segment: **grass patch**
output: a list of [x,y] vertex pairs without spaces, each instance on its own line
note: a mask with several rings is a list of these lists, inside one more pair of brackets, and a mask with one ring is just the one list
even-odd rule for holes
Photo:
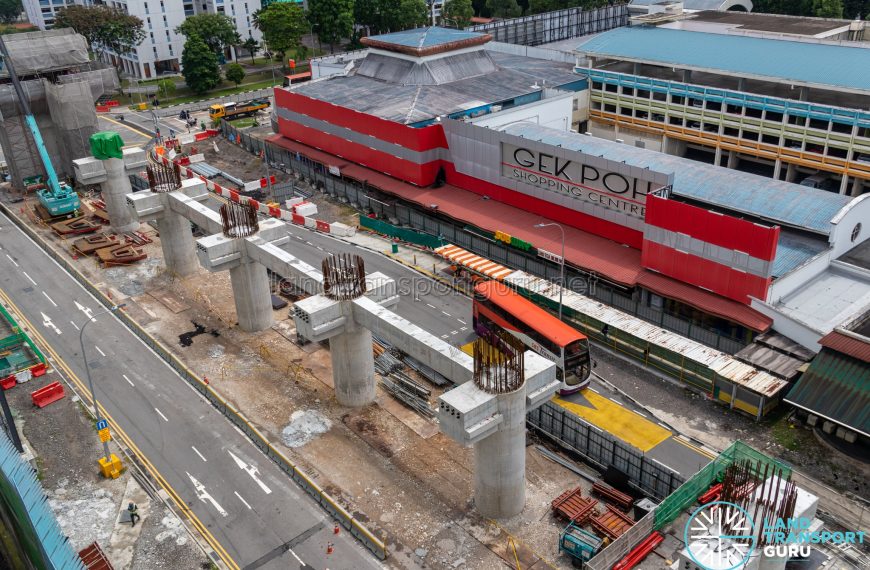
[[245,128],[250,127],[255,125],[255,122],[260,123],[253,117],[248,117],[244,118],[238,119],[231,121],[229,121],[231,125],[237,128]]
[[787,415],[778,420],[771,428],[771,434],[775,442],[787,449],[793,451],[799,448],[802,442],[802,435],[801,430],[796,427],[788,421]]

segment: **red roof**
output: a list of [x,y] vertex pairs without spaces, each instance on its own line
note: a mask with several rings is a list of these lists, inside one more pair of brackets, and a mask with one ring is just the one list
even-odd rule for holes
[[637,284],[642,286],[662,296],[678,300],[705,312],[733,321],[758,332],[763,332],[769,329],[772,324],[772,319],[748,306],[697,287],[649,270],[644,270],[638,277]]
[[865,362],[870,363],[870,342],[856,338],[847,334],[834,330],[819,340],[819,343],[823,346]]
[[[470,223],[486,231],[501,231],[531,243],[537,248],[559,254],[561,249],[561,236],[557,228],[534,228],[535,223],[548,222],[545,218],[494,200],[487,200],[481,195],[448,185],[437,188],[421,188],[354,164],[350,164],[342,169],[342,175],[366,182],[382,190],[429,208],[433,205],[437,205],[437,211],[461,222]],[[565,232],[565,255],[566,261],[584,269],[596,272],[608,280],[627,286],[633,286],[642,268],[640,251],[579,229],[563,225]]]
[[586,338],[582,333],[561,321],[544,309],[516,293],[512,289],[500,282],[491,280],[481,282],[475,286],[476,293],[483,295],[492,302],[533,328],[544,337],[558,345],[563,347],[573,342]]
[[302,154],[310,159],[328,166],[333,166],[341,169],[350,163],[346,160],[336,156],[313,148],[284,137],[278,133],[265,139],[266,141],[293,152]]

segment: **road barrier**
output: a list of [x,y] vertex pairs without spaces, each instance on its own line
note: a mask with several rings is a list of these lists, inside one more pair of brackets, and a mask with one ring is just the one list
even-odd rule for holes
[[63,387],[60,382],[55,381],[31,393],[31,397],[33,404],[40,408],[44,407],[63,398],[65,394]]
[[[217,409],[249,438],[253,444],[271,459],[370,551],[382,561],[388,557],[386,541],[378,537],[351,513],[342,506],[279,450],[231,403],[226,400],[123,311],[113,312],[121,322],[147,345],[184,379],[206,398]],[[41,248],[107,308],[116,307],[116,302],[106,296],[74,266],[51,246],[5,204],[0,203],[0,210]]]

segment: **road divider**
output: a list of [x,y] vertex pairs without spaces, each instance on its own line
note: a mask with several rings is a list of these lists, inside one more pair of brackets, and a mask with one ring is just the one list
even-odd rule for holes
[[[382,561],[388,557],[386,541],[376,535],[342,506],[279,450],[231,403],[225,399],[123,311],[115,311],[114,315],[130,330],[248,437],[250,441],[308,493],[314,500],[369,550]],[[0,210],[33,241],[108,309],[117,304],[105,295],[73,265],[12,211],[6,204],[0,203]],[[175,495],[176,503],[185,511],[212,547],[226,555],[225,561],[233,567],[238,568],[222,547],[199,521],[182,500]],[[156,469],[149,469],[167,490],[171,489]],[[141,454],[130,439],[126,438],[128,445],[137,455]],[[125,435],[116,423],[110,420],[116,433]],[[72,371],[66,367],[66,371],[73,377]],[[90,393],[81,385],[83,393]],[[50,351],[50,346],[45,343],[46,349]],[[58,363],[62,362],[55,352]]]

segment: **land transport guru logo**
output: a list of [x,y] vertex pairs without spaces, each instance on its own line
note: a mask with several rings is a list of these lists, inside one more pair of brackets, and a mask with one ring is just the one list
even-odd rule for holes
[[684,533],[684,540],[690,559],[704,570],[737,570],[745,566],[756,550],[765,558],[805,558],[811,555],[811,545],[825,543],[863,545],[864,531],[848,532],[810,529],[812,521],[804,517],[792,518],[773,518],[762,522],[760,529],[747,510],[739,505],[723,501],[716,501],[698,508],[687,522]]

